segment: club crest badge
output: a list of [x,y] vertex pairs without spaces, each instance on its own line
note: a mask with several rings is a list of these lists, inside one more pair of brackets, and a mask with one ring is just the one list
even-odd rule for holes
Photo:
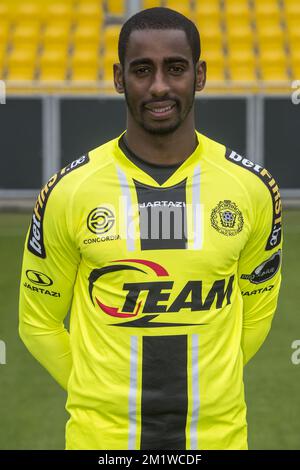
[[244,223],[243,215],[235,203],[229,200],[225,200],[219,202],[217,206],[212,210],[211,215],[211,223],[212,227],[222,234],[226,236],[233,236],[238,234],[242,230]]

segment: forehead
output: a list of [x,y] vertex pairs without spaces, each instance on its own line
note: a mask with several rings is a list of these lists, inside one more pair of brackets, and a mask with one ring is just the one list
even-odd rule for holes
[[129,62],[140,57],[146,57],[153,60],[158,60],[162,58],[180,55],[184,56],[188,60],[192,60],[192,51],[184,31],[175,29],[167,30],[152,30],[148,29],[146,30],[134,30],[130,35],[126,50],[126,56],[125,60]]

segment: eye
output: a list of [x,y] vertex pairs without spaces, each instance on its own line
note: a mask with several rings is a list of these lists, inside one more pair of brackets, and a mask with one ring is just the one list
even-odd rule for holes
[[147,66],[141,66],[135,70],[135,74],[138,75],[143,75],[149,72],[150,70],[151,69]]
[[180,74],[184,72],[184,70],[185,70],[183,66],[175,65],[173,65],[169,67],[169,71],[175,74]]

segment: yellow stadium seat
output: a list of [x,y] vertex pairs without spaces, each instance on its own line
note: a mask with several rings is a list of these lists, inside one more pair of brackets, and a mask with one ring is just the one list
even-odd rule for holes
[[215,61],[217,62],[212,62],[207,64],[207,81],[209,85],[210,83],[211,82],[222,82],[225,80],[224,67],[224,62],[222,61]]
[[159,0],[143,0],[143,8],[145,9],[159,6],[163,6],[162,5],[163,2]]
[[19,20],[20,19],[27,21],[29,20],[41,18],[43,15],[43,6],[42,2],[34,1],[27,1],[29,0],[16,3],[14,11],[14,18]]
[[37,45],[33,44],[27,45],[21,44],[13,48],[7,60],[8,74],[8,80],[33,80],[35,71]]
[[44,3],[42,11],[44,17],[48,22],[48,20],[53,21],[61,21],[61,19],[72,21],[74,13],[74,3],[72,0],[56,1],[49,1],[49,0]]
[[290,42],[289,46],[290,50],[290,52],[291,60],[294,62],[299,61],[299,65],[300,63],[300,52],[299,43],[295,41],[296,42]]
[[0,42],[0,67],[2,70],[6,61],[6,45]]
[[7,77],[5,77],[6,73],[6,69],[4,65],[4,63],[3,65],[0,61],[0,79],[3,80]]
[[55,50],[47,49],[49,50],[44,50],[42,57],[40,59],[40,80],[45,81],[63,81],[66,79],[67,65],[67,55],[63,49],[59,49]]
[[93,48],[82,44],[74,49],[71,64],[71,75],[73,81],[97,81],[99,78],[99,67],[101,62],[99,53],[99,49],[95,44]]
[[299,48],[297,48],[293,49],[295,50],[291,49],[291,54],[290,59],[292,74],[294,79],[300,80],[300,52]]
[[223,56],[224,57],[222,49],[209,49],[211,50],[206,50],[201,59],[205,60],[208,64],[217,62],[218,61],[223,60]]
[[178,1],[174,0],[167,0],[165,4],[165,6],[178,12],[190,18],[193,16],[191,6],[190,6],[188,1],[185,2],[181,0]]
[[69,49],[67,44],[60,43],[62,44],[50,44],[44,45],[40,54],[40,59],[39,57],[40,63],[41,65],[46,64],[65,63],[68,61],[69,57]]
[[248,14],[250,10],[249,4],[248,0],[225,0],[224,3],[225,12],[232,15],[234,14],[239,15]]
[[254,66],[256,62],[256,57],[254,53],[250,50],[244,50],[243,52],[240,50],[231,50],[231,51],[228,55],[227,61],[230,66],[237,65],[245,65],[250,64]]
[[263,37],[258,37],[258,43],[259,49],[264,50],[272,50],[270,49],[277,50],[282,50],[284,42],[284,38],[283,34],[278,36],[274,35],[275,36]]
[[256,26],[259,30],[259,28],[264,29],[276,29],[281,28],[280,20],[280,15],[278,14],[275,14],[271,15],[256,15],[255,18]]
[[76,9],[74,11],[74,16],[77,22],[85,22],[89,21],[93,22],[96,21],[100,24],[103,22],[104,14],[103,8],[101,4],[98,0],[96,1],[88,1],[90,0],[85,1],[81,0],[77,5]]
[[59,22],[57,21],[52,22],[52,21],[47,23],[42,38],[44,44],[66,43],[70,40],[71,23],[67,20],[64,19]]
[[219,15],[221,11],[220,0],[215,0],[217,1],[212,1],[206,2],[202,1],[196,2],[195,7],[196,12],[202,14],[206,16],[212,16]]
[[275,63],[278,59],[279,61],[283,58],[285,58],[286,54],[286,53],[283,42],[279,43],[278,43],[277,47],[273,47],[268,43],[266,43],[262,42],[259,47],[259,57],[260,57],[262,61],[272,61],[272,59]]
[[249,49],[253,50],[254,44],[254,39],[253,35],[247,35],[243,36],[228,36],[227,39],[227,45],[229,49],[238,49],[242,50]]
[[116,55],[114,54],[105,54],[103,60],[103,80],[112,84],[113,84],[113,65],[114,63],[118,63],[119,61]]
[[74,32],[73,37],[73,41],[75,45],[84,44],[99,44],[101,31],[100,25],[97,20],[96,22],[91,23],[87,22],[82,22],[78,24]]
[[115,51],[116,47],[117,42],[118,44],[118,39],[121,27],[118,25],[109,25],[111,26],[106,26],[106,27],[103,32],[103,42],[105,49],[106,52],[107,50],[110,54],[110,51]]
[[253,46],[253,44],[249,43],[250,44],[245,44],[237,42],[231,44],[227,51],[228,53],[228,59],[231,63],[238,62],[236,63],[249,62],[253,60],[254,60],[255,56]]
[[272,59],[268,60],[264,59],[263,61],[260,61],[260,66],[261,76],[262,80],[267,81],[285,81],[289,79],[287,69],[287,64],[286,60],[282,56],[281,60],[276,60],[275,63]]
[[73,82],[97,82],[99,79],[99,68],[95,64],[87,66],[85,65],[77,64],[72,67],[72,76],[71,78]]
[[4,79],[5,72],[6,68],[5,67],[5,63],[2,57],[0,55],[0,78],[1,80]]
[[25,64],[15,64],[9,67],[8,69],[7,80],[12,81],[32,81],[35,77],[35,68],[34,63],[29,63]]
[[126,11],[126,9],[125,0],[121,0],[117,1],[113,0],[106,0],[107,9],[107,13],[111,15],[124,15]]
[[12,41],[16,44],[17,43],[22,43],[26,42],[37,43],[37,42],[39,38],[41,27],[40,23],[38,21],[34,21],[26,22],[21,21],[16,24],[13,32],[11,36]]
[[40,79],[41,81],[50,82],[62,82],[66,80],[66,66],[63,64],[47,64],[42,67],[40,75]]
[[278,35],[274,34],[275,35],[265,36],[257,36],[257,40],[258,46],[261,49],[266,49],[264,50],[271,49],[282,49],[282,45],[284,42],[284,35],[282,34]]
[[221,29],[221,16],[220,14],[207,16],[203,13],[201,11],[197,11],[195,14],[195,22],[198,27],[202,30],[204,31],[208,31],[212,34],[219,32]]
[[235,15],[226,14],[225,16],[225,20],[227,31],[229,30],[240,29],[251,29],[251,16],[247,14],[239,15],[241,14]]
[[239,23],[232,27],[228,27],[227,30],[227,36],[229,41],[240,41],[249,42],[253,37],[253,33],[250,22],[246,20]]
[[219,60],[223,60],[224,53],[223,46],[222,38],[220,37],[219,36],[217,40],[206,40],[206,38],[203,39],[201,46],[201,57],[204,60],[210,61],[214,61],[218,58]]
[[97,65],[98,67],[99,61],[99,52],[88,49],[84,50],[82,49],[80,50],[75,50],[73,54],[72,61],[72,65],[77,65],[77,64],[89,66],[90,65]]
[[289,81],[290,79],[287,70],[286,66],[282,68],[275,64],[271,65],[262,67],[262,78],[264,81],[273,82]]
[[287,30],[290,40],[295,41],[293,40],[297,40],[300,41],[300,15],[299,18],[293,18],[295,17],[289,18],[287,25]]
[[212,51],[215,51],[216,49],[222,51],[223,49],[223,39],[221,35],[213,37],[208,37],[202,34],[201,37],[201,55],[205,56],[207,52],[208,54]]
[[298,0],[285,0],[284,3],[284,10],[290,15],[299,15],[300,13],[300,4]]
[[8,23],[3,22],[2,24],[0,21],[0,44],[2,44],[6,43],[9,35],[9,28]]
[[37,43],[22,43],[18,44],[13,44],[13,46],[10,52],[10,60],[23,61],[29,60],[29,61],[34,58],[36,58],[38,46]]
[[256,16],[262,16],[267,15],[276,16],[279,14],[280,10],[278,0],[256,0],[254,3],[254,12]]
[[291,66],[292,76],[294,80],[300,80],[300,61],[298,60],[294,62],[293,61]]
[[0,2],[0,16],[1,20],[5,19],[8,16],[9,8],[8,4],[5,2]]
[[256,75],[256,71],[255,62],[253,61],[248,63],[241,62],[243,63],[230,63],[229,69],[230,75],[232,81],[241,82],[251,82],[256,81],[257,77]]

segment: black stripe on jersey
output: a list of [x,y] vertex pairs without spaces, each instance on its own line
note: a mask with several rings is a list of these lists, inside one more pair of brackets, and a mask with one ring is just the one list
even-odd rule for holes
[[172,187],[160,188],[149,186],[134,180],[137,196],[139,208],[140,235],[141,243],[141,250],[186,249],[187,245],[186,228],[187,230],[186,209],[186,179]]
[[174,336],[143,336],[142,382],[141,413],[141,449],[186,449],[186,438],[185,433],[188,405],[187,360],[187,335],[178,335]]
[[280,244],[281,240],[281,235],[282,207],[280,195],[278,186],[275,180],[269,172],[264,168],[258,164],[254,163],[238,154],[227,147],[225,154],[226,159],[237,165],[246,169],[254,174],[258,176],[268,189],[270,193],[272,199],[273,207],[273,217],[271,231],[269,236],[267,240],[265,250],[271,250]]
[[53,189],[61,179],[72,171],[88,163],[89,161],[88,153],[74,161],[52,176],[45,186],[41,190],[37,199],[33,212],[27,245],[28,250],[35,255],[41,258],[46,258],[46,251],[44,243],[43,230],[43,224],[46,206],[49,197]]

